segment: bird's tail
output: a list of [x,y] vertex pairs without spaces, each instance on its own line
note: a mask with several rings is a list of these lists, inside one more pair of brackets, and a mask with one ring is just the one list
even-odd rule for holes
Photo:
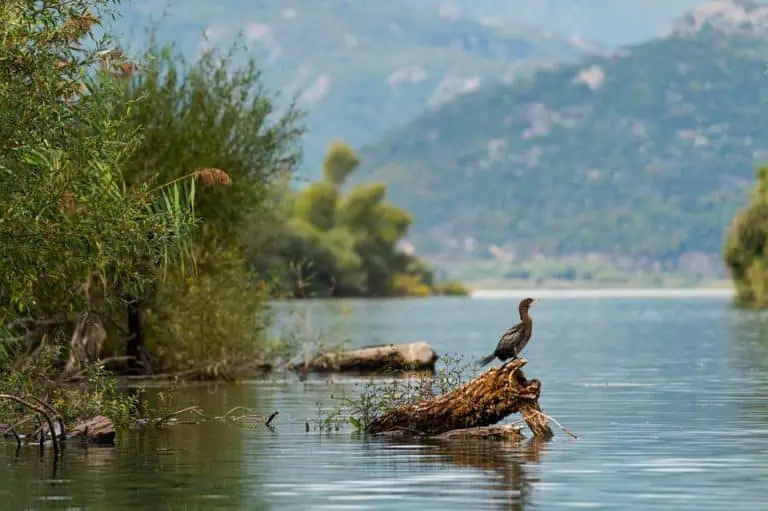
[[479,365],[482,367],[488,364],[496,357],[495,353],[493,353],[479,361]]

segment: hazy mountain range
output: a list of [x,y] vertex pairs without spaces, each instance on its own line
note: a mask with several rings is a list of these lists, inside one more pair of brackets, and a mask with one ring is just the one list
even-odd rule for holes
[[398,0],[383,2],[356,0],[241,0],[165,2],[160,0],[135,0],[123,9],[124,19],[116,26],[126,41],[140,45],[143,37],[137,30],[152,16],[169,15],[159,23],[161,40],[172,41],[190,56],[206,44],[225,44],[240,30],[263,65],[265,81],[285,99],[297,94],[309,113],[304,172],[314,178],[325,148],[334,137],[363,148],[364,164],[359,177],[381,179],[391,184],[391,198],[415,212],[413,239],[418,251],[451,252],[469,239],[473,255],[489,258],[489,248],[523,254],[605,253],[674,261],[699,252],[716,258],[724,229],[752,183],[754,163],[763,157],[764,122],[759,109],[768,79],[763,73],[766,50],[765,11],[758,4],[726,0],[702,3],[695,0]]
[[151,20],[166,15],[158,24],[160,40],[173,42],[188,55],[194,56],[204,44],[227,44],[240,30],[255,53],[261,59],[266,82],[287,100],[298,93],[309,114],[303,171],[314,177],[327,145],[333,138],[342,138],[357,146],[373,142],[386,131],[409,121],[425,110],[460,94],[529,74],[532,70],[558,62],[572,61],[587,52],[602,51],[616,45],[657,36],[669,27],[673,19],[695,4],[695,0],[492,0],[391,0],[383,3],[366,0],[182,0],[134,0],[124,4],[116,29],[132,46],[142,46],[142,29]]
[[117,26],[119,33],[137,45],[141,43],[141,29],[152,16],[168,15],[158,24],[160,40],[172,42],[192,57],[206,44],[225,45],[241,30],[250,48],[261,61],[266,83],[287,100],[299,94],[300,105],[308,111],[309,132],[305,140],[305,170],[311,176],[317,175],[325,151],[332,138],[342,138],[356,146],[374,141],[387,130],[411,120],[425,109],[487,84],[512,79],[543,64],[575,59],[584,52],[585,43],[574,44],[566,37],[528,29],[489,25],[470,18],[456,18],[434,9],[415,7],[419,3],[394,0],[384,2],[337,0],[224,0],[216,2],[193,0],[168,4],[160,1],[135,0],[124,9],[124,17]]
[[477,256],[488,256],[488,246],[504,247],[510,253],[560,255],[596,253],[674,261],[696,254],[709,254],[717,260],[724,233],[738,207],[744,204],[753,182],[754,166],[768,157],[768,120],[761,108],[768,100],[768,78],[766,74],[768,8],[720,1],[680,18],[668,36],[618,50],[611,55],[588,57],[577,63],[539,72],[534,77],[469,93],[395,130],[363,152],[366,165],[359,177],[390,182],[392,200],[412,210],[418,220],[412,238],[418,248],[435,252],[455,251],[467,238]]

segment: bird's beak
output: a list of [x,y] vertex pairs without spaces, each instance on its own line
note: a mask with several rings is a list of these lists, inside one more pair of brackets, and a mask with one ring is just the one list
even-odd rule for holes
[[531,303],[532,306],[534,304],[538,301],[535,299],[533,299]]

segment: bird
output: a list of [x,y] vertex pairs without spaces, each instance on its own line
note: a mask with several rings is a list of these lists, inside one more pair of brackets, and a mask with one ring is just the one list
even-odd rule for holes
[[496,358],[498,358],[503,362],[512,359],[516,359],[528,343],[532,335],[533,323],[528,311],[531,305],[535,304],[535,299],[529,298],[525,298],[519,304],[519,308],[520,322],[506,331],[501,337],[494,352],[479,362],[480,366],[484,366],[488,364]]

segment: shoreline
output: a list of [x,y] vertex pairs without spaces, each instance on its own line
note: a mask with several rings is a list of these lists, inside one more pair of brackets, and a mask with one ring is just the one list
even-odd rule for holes
[[508,289],[471,289],[469,297],[473,299],[500,299],[518,297],[525,295],[531,295],[540,298],[568,299],[575,298],[733,298],[735,294],[735,289],[727,287],[689,288],[678,288],[660,287],[658,288],[589,288],[573,289],[530,288]]

